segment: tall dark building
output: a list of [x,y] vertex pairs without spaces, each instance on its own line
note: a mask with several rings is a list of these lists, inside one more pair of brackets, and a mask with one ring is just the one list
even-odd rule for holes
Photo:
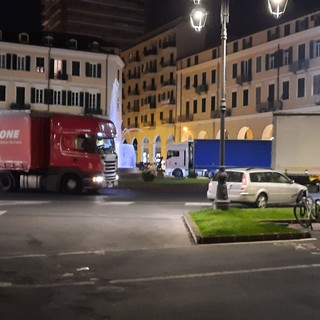
[[145,24],[146,0],[42,0],[42,26],[44,31],[50,31],[84,35],[86,36],[99,37],[108,42],[122,49],[125,49],[135,44],[136,39],[145,33]]

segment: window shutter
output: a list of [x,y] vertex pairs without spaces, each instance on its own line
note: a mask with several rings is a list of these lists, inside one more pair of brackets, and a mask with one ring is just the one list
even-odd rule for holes
[[291,46],[289,49],[289,64],[292,64],[293,60],[293,49]]
[[6,53],[6,69],[11,69],[11,65],[12,55],[8,53],[7,55]]
[[91,76],[90,73],[90,65],[87,61],[86,63],[85,72],[86,77],[90,77]]
[[66,106],[66,92],[64,89],[62,92],[62,105]]
[[85,94],[85,108],[88,108],[89,106],[89,94],[87,91]]
[[84,103],[84,93],[82,92],[80,92],[80,106],[83,107]]
[[30,61],[31,57],[30,56],[26,56],[26,71],[30,71]]
[[67,91],[67,105],[70,106],[72,105],[72,100],[71,102],[72,98],[72,92],[71,91]]
[[47,104],[53,104],[53,90],[51,89],[45,89],[44,92],[44,103]]
[[50,59],[49,66],[49,79],[54,79],[54,59]]
[[14,54],[12,56],[12,68],[13,70],[17,70],[17,56],[18,55]]
[[313,59],[314,57],[314,41],[310,41],[310,59]]
[[35,88],[31,88],[31,103],[35,103]]
[[269,71],[269,65],[270,55],[268,54],[266,54],[265,65],[266,72],[268,69]]
[[62,60],[62,74],[66,75],[67,73],[67,61],[66,60]]
[[97,95],[97,110],[100,111],[101,109],[101,95],[99,92]]

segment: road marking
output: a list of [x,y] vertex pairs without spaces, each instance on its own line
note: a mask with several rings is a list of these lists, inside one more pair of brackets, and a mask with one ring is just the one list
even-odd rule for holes
[[134,204],[134,202],[118,201],[111,201],[109,202],[100,202],[99,205],[129,205]]
[[0,211],[0,216],[5,214],[7,211]]
[[0,288],[20,288],[24,289],[43,288],[54,288],[61,287],[80,286],[85,286],[94,285],[97,283],[94,281],[83,281],[81,282],[61,283],[43,284],[39,284],[31,285],[17,284],[10,282],[0,282]]
[[0,206],[17,205],[23,205],[46,204],[50,203],[50,201],[22,201],[16,200],[18,201],[8,200],[2,200],[4,201],[0,201]]
[[231,275],[238,275],[245,274],[270,272],[279,271],[295,270],[300,269],[305,269],[320,268],[320,264],[311,264],[309,265],[300,265],[281,267],[262,268],[254,269],[249,269],[229,271],[210,272],[206,273],[190,274],[186,274],[167,276],[152,277],[140,278],[118,279],[109,281],[110,284],[120,284],[120,283],[124,284],[135,283],[148,282],[163,281],[185,279],[191,279],[198,278],[213,277]]
[[186,201],[185,206],[210,206],[211,208],[212,204],[213,203],[205,202],[187,202]]

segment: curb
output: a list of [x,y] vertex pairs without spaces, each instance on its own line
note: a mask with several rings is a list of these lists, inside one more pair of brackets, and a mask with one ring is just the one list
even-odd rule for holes
[[245,235],[234,235],[226,236],[204,237],[202,236],[197,226],[190,217],[189,213],[184,213],[183,216],[184,221],[194,240],[196,244],[206,244],[223,243],[242,242],[265,241],[285,240],[302,239],[311,238],[311,234],[308,230],[299,231],[299,233],[279,233],[267,234]]

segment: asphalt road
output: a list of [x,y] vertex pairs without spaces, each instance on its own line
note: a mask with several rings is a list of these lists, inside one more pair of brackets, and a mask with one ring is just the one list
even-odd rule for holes
[[0,195],[0,300],[1,319],[78,319],[286,319],[319,319],[320,309],[318,301],[319,292],[320,252],[319,231],[312,231],[313,238],[300,241],[287,241],[210,245],[194,245],[181,217],[183,212],[209,206],[201,188],[194,187],[184,191],[165,188],[107,190],[100,195],[66,196],[55,194],[23,193]]

